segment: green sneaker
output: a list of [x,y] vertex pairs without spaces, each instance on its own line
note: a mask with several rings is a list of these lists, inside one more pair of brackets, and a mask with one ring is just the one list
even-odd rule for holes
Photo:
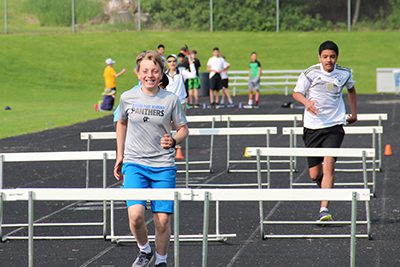
[[318,221],[333,221],[333,218],[330,212],[328,211],[330,210],[323,210],[325,211],[321,211],[319,214],[319,218]]

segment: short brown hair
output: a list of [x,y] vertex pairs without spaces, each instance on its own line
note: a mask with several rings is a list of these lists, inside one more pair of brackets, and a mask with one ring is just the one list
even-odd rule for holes
[[162,57],[155,51],[154,51],[148,50],[150,51],[145,51],[140,53],[137,57],[136,59],[137,71],[139,71],[140,67],[140,63],[144,60],[149,60],[153,62],[154,64],[159,66],[162,72],[164,71],[164,63]]

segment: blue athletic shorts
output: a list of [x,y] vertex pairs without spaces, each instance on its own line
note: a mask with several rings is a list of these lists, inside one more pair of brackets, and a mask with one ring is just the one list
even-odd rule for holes
[[[124,176],[123,188],[176,188],[176,166],[166,167],[151,167],[133,163],[124,163],[123,165],[122,172]],[[152,212],[173,213],[173,201],[161,201],[151,201],[151,206]],[[146,207],[146,201],[142,200],[127,200],[127,207],[129,207],[136,204],[140,204]]]

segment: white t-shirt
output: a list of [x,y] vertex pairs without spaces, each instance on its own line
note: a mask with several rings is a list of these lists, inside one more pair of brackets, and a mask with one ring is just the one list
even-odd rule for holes
[[[214,56],[208,59],[207,65],[210,69],[215,70],[219,72],[223,70],[224,68],[224,64],[225,60],[221,57],[216,57]],[[209,78],[212,78],[216,73],[217,72],[211,71],[209,74]]]
[[[228,76],[227,71],[224,71],[220,73],[221,77],[221,79],[228,79]],[[228,68],[230,65],[224,58],[224,62],[223,69],[224,69]]]
[[187,79],[194,78],[196,77],[196,73],[194,64],[190,64],[190,71],[187,70],[183,68],[178,70],[178,68],[174,76],[171,76],[169,70],[166,73],[167,76],[169,80],[169,85],[165,88],[166,90],[175,94],[179,97],[181,104],[185,104],[186,102],[186,98],[187,96],[185,86],[185,82]]
[[351,70],[335,65],[333,72],[328,72],[324,71],[321,64],[316,64],[301,73],[298,80],[294,91],[302,94],[309,100],[315,101],[315,106],[319,112],[316,116],[305,110],[304,113],[304,119],[303,126],[310,129],[318,129],[325,128],[346,123],[346,114],[345,107],[342,96],[342,91],[345,86],[348,90],[354,87],[355,83],[352,78]]

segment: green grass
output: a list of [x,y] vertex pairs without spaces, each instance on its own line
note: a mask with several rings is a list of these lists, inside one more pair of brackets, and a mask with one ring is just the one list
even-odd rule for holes
[[[257,51],[264,69],[303,69],[317,62],[317,47],[323,40],[330,39],[336,41],[340,48],[339,64],[353,69],[358,93],[363,94],[375,93],[375,85],[376,67],[397,67],[398,63],[400,32],[363,32],[349,33],[337,32],[315,33],[257,33],[235,32],[122,32],[101,31],[97,32],[80,32],[76,34],[64,33],[0,35],[0,55],[2,66],[0,89],[0,138],[38,131],[45,129],[63,126],[103,116],[108,113],[95,113],[91,105],[101,98],[103,87],[102,75],[105,57],[114,57],[117,62],[115,66],[117,71],[124,67],[128,69],[127,73],[118,79],[118,94],[132,87],[137,81],[133,74],[135,56],[142,50],[155,48],[159,43],[165,43],[168,53],[176,53],[183,44],[188,44],[190,48],[198,50],[203,72],[213,46],[218,46],[231,64],[234,70],[246,69],[250,52]],[[5,111],[4,106],[12,106],[12,111]]]

